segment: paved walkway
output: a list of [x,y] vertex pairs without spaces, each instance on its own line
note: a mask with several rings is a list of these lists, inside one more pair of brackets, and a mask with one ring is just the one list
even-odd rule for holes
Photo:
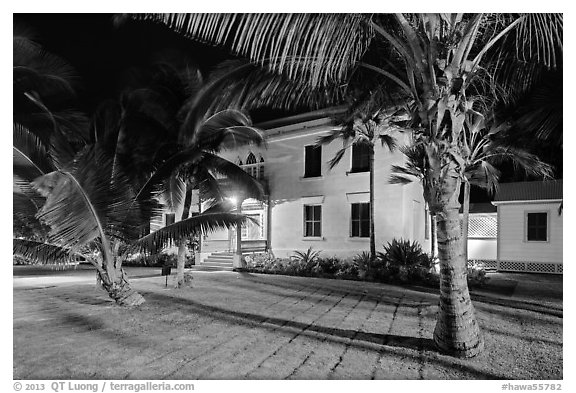
[[347,281],[252,274],[195,272],[194,288],[185,290],[165,289],[163,277],[133,279],[134,285],[148,300],[141,308],[128,310],[115,306],[104,293],[88,281],[58,285],[18,285],[19,278],[15,278],[14,301],[14,378],[33,379],[238,379],[491,379],[495,378],[532,379],[562,378],[562,331],[561,302],[558,306],[560,315],[530,308],[529,302],[484,294],[475,302],[479,319],[485,333],[487,350],[479,357],[467,360],[455,359],[439,354],[430,338],[435,322],[437,293],[419,287],[413,290],[387,285]]

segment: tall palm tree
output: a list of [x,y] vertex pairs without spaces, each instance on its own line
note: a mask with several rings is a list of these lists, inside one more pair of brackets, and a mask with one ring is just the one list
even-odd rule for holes
[[[461,250],[458,197],[465,167],[459,146],[463,129],[473,126],[465,120],[468,114],[485,111],[513,88],[527,90],[535,79],[539,66],[554,67],[561,62],[563,19],[559,14],[398,14],[391,15],[309,14],[158,14],[130,15],[136,19],[149,19],[162,23],[187,36],[209,42],[229,45],[234,52],[246,56],[271,70],[308,82],[311,88],[345,83],[353,73],[361,69],[374,72],[392,83],[405,98],[411,119],[408,125],[424,148],[425,178],[423,182],[424,197],[431,211],[437,216],[438,238],[438,253],[441,265],[440,306],[433,338],[440,349],[456,356],[469,357],[480,353],[484,345],[469,295],[466,280],[466,265]],[[512,84],[510,69],[522,72],[521,84]]]
[[[464,160],[462,209],[463,213],[462,222],[463,254],[467,261],[467,250],[468,226],[471,185],[487,190],[490,194],[494,194],[497,190],[500,177],[499,165],[505,162],[510,162],[517,171],[523,171],[526,175],[547,178],[552,176],[552,167],[524,148],[513,145],[508,135],[508,131],[511,126],[507,121],[496,124],[494,119],[490,119],[486,122],[481,114],[473,114],[474,126],[462,130],[464,137],[461,143],[461,155]],[[407,163],[403,166],[393,165],[391,179],[392,183],[406,184],[416,180],[422,181],[426,176],[425,151],[425,145],[417,143],[401,149],[407,159]]]
[[342,159],[346,151],[351,148],[360,146],[367,148],[369,165],[368,169],[369,173],[370,229],[370,258],[375,260],[376,252],[374,222],[375,222],[374,209],[374,191],[375,181],[374,177],[375,171],[374,163],[376,146],[380,145],[387,148],[391,153],[396,147],[396,141],[390,132],[394,127],[388,121],[391,116],[383,112],[381,92],[377,91],[357,100],[342,117],[336,120],[342,126],[317,139],[319,144],[328,144],[337,139],[342,139],[343,147],[337,151],[335,155],[329,162],[329,168],[333,169]]

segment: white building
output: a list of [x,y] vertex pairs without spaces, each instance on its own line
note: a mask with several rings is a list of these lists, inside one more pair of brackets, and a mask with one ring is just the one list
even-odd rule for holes
[[[265,133],[267,146],[262,148],[248,147],[222,153],[224,157],[239,164],[252,175],[265,181],[269,191],[265,201],[246,200],[242,202],[242,212],[253,218],[258,224],[248,223],[242,230],[242,249],[244,253],[269,249],[278,257],[290,256],[295,250],[305,250],[310,247],[322,251],[322,255],[348,257],[369,249],[369,177],[367,155],[359,148],[350,149],[336,167],[330,170],[327,163],[341,147],[341,141],[337,140],[328,145],[317,147],[316,142],[319,137],[335,127],[325,111],[294,116],[258,125]],[[404,155],[398,151],[391,153],[384,147],[377,146],[375,157],[375,232],[377,249],[382,250],[382,245],[395,238],[418,240],[425,250],[429,250],[429,227],[421,185],[417,182],[405,186],[389,184],[391,165],[404,163]],[[199,263],[207,265],[229,266],[232,253],[236,248],[236,230],[219,230],[203,238]],[[409,143],[410,134],[396,133],[396,137],[399,145]],[[233,201],[242,197],[231,192],[228,197]]]
[[563,201],[562,186],[562,180],[547,181],[525,182],[501,184],[493,202],[497,209],[498,233],[497,252],[498,270],[507,271],[518,271],[548,273],[555,273],[559,274],[563,272],[563,232],[562,205]]

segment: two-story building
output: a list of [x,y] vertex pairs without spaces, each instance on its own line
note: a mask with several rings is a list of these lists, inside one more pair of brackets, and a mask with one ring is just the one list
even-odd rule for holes
[[[241,205],[242,212],[253,219],[240,229],[242,253],[269,250],[279,257],[287,257],[297,250],[306,250],[309,246],[327,256],[350,257],[369,249],[370,222],[369,165],[367,151],[361,147],[349,148],[340,163],[330,171],[328,162],[342,146],[339,139],[328,145],[316,146],[317,139],[336,127],[326,111],[318,111],[273,121],[257,125],[265,133],[266,147],[247,146],[236,150],[223,152],[222,156],[242,166],[246,171],[267,184],[268,194],[263,201],[245,200],[233,190],[229,191],[228,200]],[[375,188],[374,201],[376,246],[380,248],[394,238],[416,240],[429,250],[429,222],[420,184],[398,185],[389,183],[391,165],[404,163],[404,157],[400,151],[391,152],[378,144],[375,156]],[[223,229],[202,237],[200,258],[196,263],[223,267],[230,266],[232,254],[237,248],[237,234],[235,229]],[[395,136],[399,145],[409,143],[411,135],[397,132]]]

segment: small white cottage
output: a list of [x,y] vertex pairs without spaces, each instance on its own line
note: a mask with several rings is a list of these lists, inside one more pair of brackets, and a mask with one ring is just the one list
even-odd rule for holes
[[498,271],[513,271],[562,274],[563,270],[563,232],[562,205],[563,201],[562,180],[507,183],[501,184],[493,202],[497,209],[498,234],[497,251]]

